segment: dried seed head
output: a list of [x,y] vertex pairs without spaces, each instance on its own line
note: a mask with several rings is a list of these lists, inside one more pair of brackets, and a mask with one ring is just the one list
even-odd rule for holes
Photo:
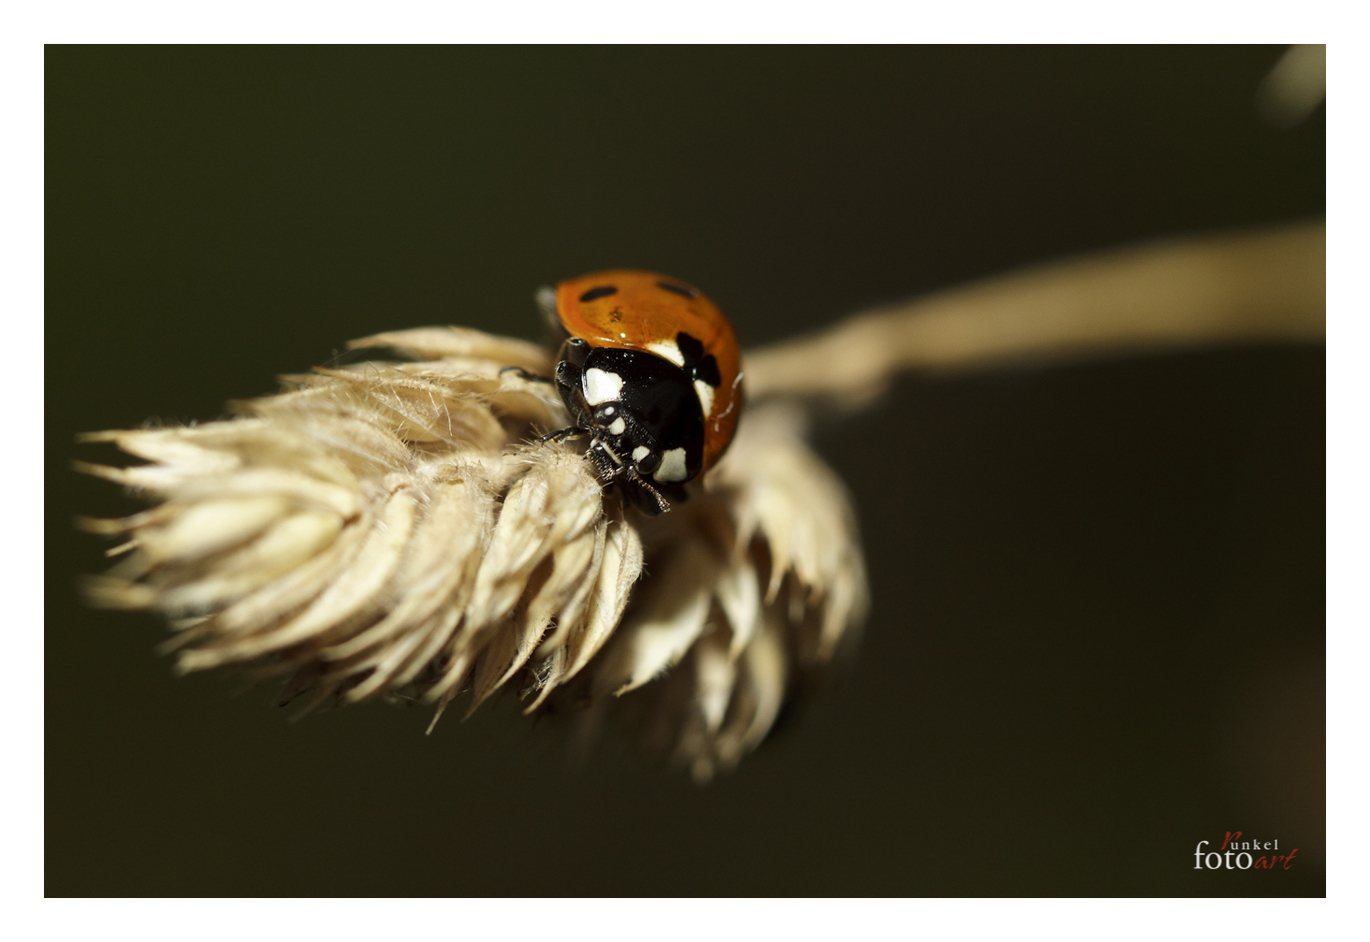
[[[867,598],[864,565],[846,488],[804,443],[802,413],[793,405],[773,404],[755,408],[745,417],[730,453],[709,477],[707,490],[644,529],[648,573],[607,651],[594,670],[593,694],[622,694],[621,706],[645,731],[647,744],[688,766],[701,782],[732,766],[766,736],[797,674],[824,665],[864,617]],[[636,707],[633,691],[645,685],[647,694]]]
[[551,697],[605,699],[650,726],[652,739],[704,779],[733,764],[765,737],[796,673],[823,663],[863,613],[866,583],[850,507],[840,482],[804,444],[798,410],[773,405],[748,414],[729,455],[691,500],[655,520],[625,511],[615,492],[605,493],[585,456],[567,445],[537,441],[538,433],[568,424],[553,388],[501,369],[512,365],[545,376],[552,366],[546,351],[531,344],[458,328],[429,328],[367,337],[353,346],[393,348],[419,362],[362,365],[289,378],[281,395],[238,404],[239,418],[197,426],[94,433],[86,440],[111,442],[148,463],[128,468],[81,467],[162,503],[125,519],[82,521],[91,532],[125,536],[120,564],[88,583],[88,597],[99,606],[161,610],[178,630],[167,645],[184,671],[236,665],[259,677],[285,676],[287,698],[312,692],[309,706],[403,693],[443,708],[466,689],[473,709],[495,691],[512,684],[538,709]]

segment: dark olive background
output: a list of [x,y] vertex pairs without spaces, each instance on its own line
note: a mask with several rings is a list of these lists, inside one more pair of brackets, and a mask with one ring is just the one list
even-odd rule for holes
[[[851,485],[863,529],[875,601],[858,658],[736,773],[704,789],[611,743],[571,773],[561,730],[529,724],[509,699],[424,737],[427,712],[369,705],[289,723],[264,689],[235,698],[232,677],[177,678],[151,651],[164,629],[151,617],[84,610],[74,599],[75,575],[102,569],[101,542],[70,530],[74,513],[115,514],[133,506],[110,486],[70,473],[70,460],[111,455],[71,441],[75,431],[220,416],[225,400],[273,391],[275,376],[328,360],[347,339],[386,329],[447,322],[536,337],[536,286],[605,266],[653,267],[696,282],[722,302],[749,347],[821,326],[860,308],[1063,255],[1151,238],[1321,216],[1324,204],[1324,111],[1287,133],[1259,122],[1252,93],[1281,50],[1272,48],[217,49],[49,48],[46,71],[47,445],[46,892],[54,894],[1323,894],[1324,349],[1255,346],[903,382],[878,408],[817,430],[816,445]],[[1300,851],[1289,872],[1194,872],[1194,846],[1235,829]]]

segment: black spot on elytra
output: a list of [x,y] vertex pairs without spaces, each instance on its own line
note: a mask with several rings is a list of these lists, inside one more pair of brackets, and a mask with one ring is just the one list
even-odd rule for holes
[[715,358],[711,353],[698,362],[692,370],[692,379],[701,380],[710,386],[716,388],[721,385],[721,375]]
[[702,342],[696,338],[682,331],[677,333],[676,344],[684,359],[685,368],[689,368],[704,356],[704,348]]
[[684,297],[688,299],[695,299],[698,295],[698,291],[690,287],[659,281],[657,286],[665,290]]
[[684,360],[684,367],[689,373],[692,380],[701,380],[715,388],[721,386],[721,375],[714,354],[704,355],[704,348],[701,341],[684,332],[678,332],[676,342]]
[[618,290],[616,286],[607,285],[594,287],[583,293],[578,299],[582,302],[588,302],[616,294]]

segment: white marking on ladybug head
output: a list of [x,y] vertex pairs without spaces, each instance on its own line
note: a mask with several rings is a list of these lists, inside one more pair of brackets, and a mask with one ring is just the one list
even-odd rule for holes
[[715,389],[703,380],[693,380],[693,385],[700,402],[703,416],[707,419],[711,413],[715,395]]
[[608,427],[609,433],[615,436],[620,436],[625,432],[626,428],[625,419],[621,416],[616,419]]
[[650,453],[650,449],[646,446],[639,445],[632,451],[632,458],[635,464],[640,464]]
[[681,447],[664,452],[660,466],[652,476],[657,480],[663,482],[678,482],[686,480],[687,476],[685,448]]
[[584,391],[587,403],[592,406],[598,405],[605,402],[619,399],[624,382],[621,376],[616,373],[612,373],[596,368],[590,368],[584,375]]
[[683,354],[674,340],[651,342],[647,346],[647,350],[674,363],[678,366],[684,366],[685,359]]

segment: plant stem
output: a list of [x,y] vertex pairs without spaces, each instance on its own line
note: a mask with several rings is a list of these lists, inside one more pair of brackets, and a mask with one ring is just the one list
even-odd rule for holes
[[1030,268],[855,316],[827,330],[748,353],[745,363],[749,396],[789,395],[864,400],[880,392],[898,373],[908,370],[969,370],[1031,360],[1075,358],[1249,341],[1319,341],[1325,337],[1325,225],[1320,221],[1234,234],[1170,240]]

